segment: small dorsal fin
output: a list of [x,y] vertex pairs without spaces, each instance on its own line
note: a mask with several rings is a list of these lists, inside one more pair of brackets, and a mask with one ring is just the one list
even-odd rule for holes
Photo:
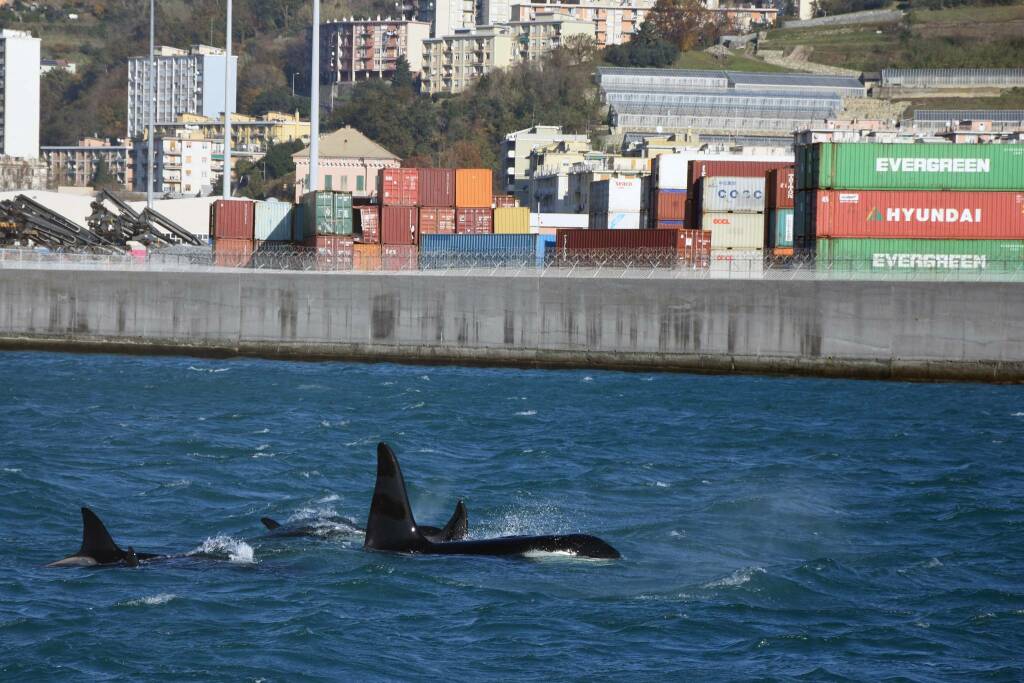
[[83,523],[83,539],[78,555],[89,557],[101,564],[107,564],[121,561],[125,554],[115,543],[100,518],[87,507],[81,507]]
[[281,526],[278,522],[268,517],[262,517],[260,520],[263,525],[269,530],[275,530]]
[[404,481],[397,458],[391,448],[384,442],[378,444],[377,457],[377,476],[365,534],[364,547],[376,550],[405,551],[414,551],[427,543],[418,529],[410,506]]
[[441,530],[440,537],[442,541],[456,541],[464,539],[468,533],[468,514],[464,502],[460,499],[457,503],[455,510],[443,529]]

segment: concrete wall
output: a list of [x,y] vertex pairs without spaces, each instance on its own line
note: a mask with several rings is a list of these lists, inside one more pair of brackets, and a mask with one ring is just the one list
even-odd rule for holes
[[350,359],[803,374],[880,378],[1024,381],[1024,302],[1019,285],[992,283],[908,283],[813,281],[656,280],[370,274],[328,274],[247,271],[157,272],[0,269],[0,346],[81,350],[265,355],[275,357]]

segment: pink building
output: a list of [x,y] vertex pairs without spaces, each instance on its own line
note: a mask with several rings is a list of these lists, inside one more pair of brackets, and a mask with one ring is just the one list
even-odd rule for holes
[[308,190],[330,190],[351,192],[356,198],[367,198],[377,195],[377,178],[380,169],[401,167],[401,159],[353,128],[345,127],[320,138],[319,150],[318,187],[309,189],[309,147],[292,155],[296,167],[295,199],[297,203]]

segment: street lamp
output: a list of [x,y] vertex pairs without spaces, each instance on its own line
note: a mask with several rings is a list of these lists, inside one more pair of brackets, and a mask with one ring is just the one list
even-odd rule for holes
[[224,157],[222,187],[222,195],[225,200],[231,198],[231,130],[230,72],[232,41],[232,0],[227,0],[226,33],[226,48],[224,78]]
[[154,172],[154,143],[156,96],[155,71],[155,52],[154,48],[155,34],[155,0],[150,1],[150,30],[149,63],[148,67],[149,75],[149,90],[147,98],[149,105],[149,124],[147,170],[147,208],[152,209],[153,204]]
[[314,0],[313,11],[311,68],[310,136],[310,159],[308,191],[315,191],[318,186],[319,140],[319,47],[320,21],[320,0]]
[[300,74],[298,73],[300,72],[297,72],[293,73],[291,78],[292,90],[292,95],[293,99],[296,95],[295,88],[295,77]]

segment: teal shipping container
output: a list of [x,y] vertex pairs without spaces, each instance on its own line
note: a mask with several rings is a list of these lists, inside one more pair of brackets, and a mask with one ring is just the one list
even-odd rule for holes
[[818,238],[816,264],[819,270],[867,272],[947,272],[957,271],[976,274],[991,273],[1024,273],[1024,241],[1014,240],[888,239],[857,238]]
[[289,203],[273,200],[268,201],[255,201],[255,241],[292,241],[292,216],[293,206]]
[[767,248],[786,248],[794,246],[794,209],[784,209],[771,209],[765,213],[765,224],[766,228],[765,243]]
[[350,193],[345,192],[317,191],[308,193],[303,197],[301,203],[304,208],[303,213],[303,238],[307,239],[315,235],[353,235],[352,197]]
[[467,267],[472,265],[510,267],[535,264],[538,256],[538,249],[543,255],[543,246],[538,246],[540,236],[533,234],[420,234],[420,264],[422,268]]

